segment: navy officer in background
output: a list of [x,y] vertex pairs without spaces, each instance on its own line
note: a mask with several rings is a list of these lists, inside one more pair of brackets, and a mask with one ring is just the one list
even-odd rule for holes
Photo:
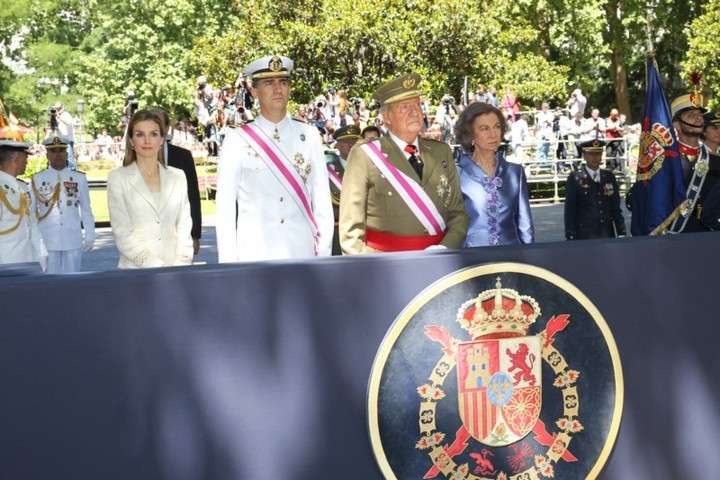
[[566,187],[565,212],[565,235],[568,240],[600,238],[612,238],[626,235],[625,224],[621,210],[618,183],[613,173],[608,170],[600,169],[605,142],[596,139],[582,143],[580,146],[586,165],[582,168],[568,176]]

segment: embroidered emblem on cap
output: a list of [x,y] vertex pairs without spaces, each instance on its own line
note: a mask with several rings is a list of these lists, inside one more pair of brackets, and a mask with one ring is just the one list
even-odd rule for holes
[[410,89],[415,87],[416,81],[414,78],[408,78],[403,81],[403,87],[406,89]]
[[270,60],[268,66],[269,70],[274,71],[272,72],[277,72],[281,70],[283,66],[281,58],[278,56],[273,56]]

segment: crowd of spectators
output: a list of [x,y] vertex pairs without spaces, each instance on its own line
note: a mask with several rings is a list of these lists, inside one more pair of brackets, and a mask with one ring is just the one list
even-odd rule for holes
[[[465,102],[459,102],[450,94],[445,94],[435,106],[426,99],[422,104],[425,128],[422,133],[423,137],[456,144],[453,128],[466,103],[485,103],[501,109],[508,127],[504,136],[506,155],[509,161],[525,164],[529,175],[541,168],[551,168],[561,174],[574,169],[581,156],[578,147],[582,142],[596,138],[606,141],[606,167],[621,172],[627,167],[627,138],[635,138],[639,133],[639,125],[630,126],[616,108],[610,109],[607,117],[602,117],[599,108],[587,107],[587,99],[579,87],[572,91],[566,102],[552,106],[547,102],[542,102],[538,109],[529,109],[522,105],[511,88],[504,88],[500,97],[495,89],[480,84]],[[171,131],[172,143],[191,150],[195,157],[216,156],[228,129],[251,120],[256,112],[255,102],[250,93],[249,83],[241,75],[235,84],[214,89],[203,76],[198,78],[195,102],[196,123],[179,121]],[[297,105],[294,111],[295,119],[315,125],[328,147],[333,145],[333,133],[339,128],[353,124],[362,130],[373,127],[385,134],[382,114],[364,99],[331,87],[319,94],[310,103]],[[78,161],[83,162],[106,159],[120,163],[124,146],[121,136],[111,137],[104,128],[92,143],[79,143],[74,146]]]

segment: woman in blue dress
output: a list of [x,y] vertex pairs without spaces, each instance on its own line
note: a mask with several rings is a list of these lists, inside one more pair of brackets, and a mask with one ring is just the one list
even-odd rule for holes
[[488,104],[482,103],[473,103],[466,108],[460,116],[455,126],[456,139],[463,149],[458,164],[461,188],[465,204],[465,208],[470,220],[465,246],[470,247],[493,245],[526,244],[534,242],[534,230],[529,201],[527,182],[522,166],[507,162],[502,154],[498,153],[507,127],[500,110]]

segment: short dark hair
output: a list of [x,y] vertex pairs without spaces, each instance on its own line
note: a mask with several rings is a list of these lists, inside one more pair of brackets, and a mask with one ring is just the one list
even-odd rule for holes
[[0,148],[0,165],[4,164],[14,159],[15,157],[16,150],[8,148]]
[[364,140],[366,132],[372,132],[372,131],[376,132],[378,136],[381,136],[381,132],[379,128],[375,126],[371,125],[366,127],[362,130],[361,135],[361,136]]
[[475,120],[478,116],[492,113],[495,114],[501,126],[502,131],[501,134],[503,138],[507,130],[507,124],[501,111],[497,108],[489,104],[480,102],[475,102],[467,106],[460,115],[454,127],[455,138],[456,142],[460,144],[464,150],[469,152],[474,150],[473,140],[474,138],[473,125]]

